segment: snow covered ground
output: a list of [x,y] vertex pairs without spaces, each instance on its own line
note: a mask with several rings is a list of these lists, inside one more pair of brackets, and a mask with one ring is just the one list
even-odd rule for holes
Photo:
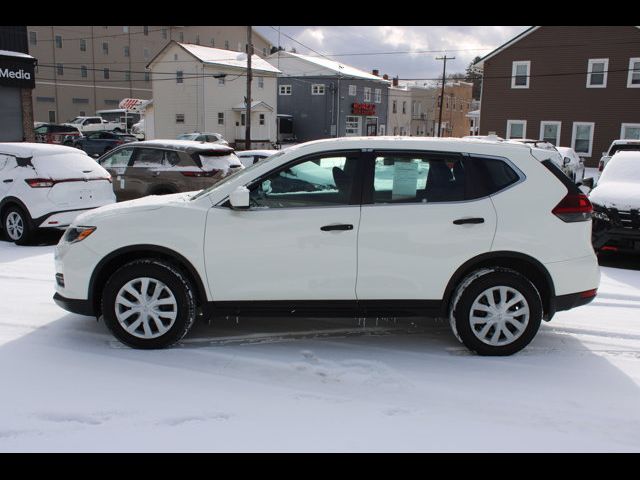
[[63,311],[52,302],[54,275],[52,246],[19,247],[0,241],[0,452],[31,452],[296,451],[462,451],[485,452],[526,451],[640,451],[640,259],[613,256],[605,260],[599,297],[590,305],[557,315],[551,323],[544,323],[530,347],[513,357],[487,358],[472,355],[451,335],[448,325],[435,322],[417,326],[370,319],[365,328],[354,320],[246,319],[197,326],[179,347],[162,351],[136,351],[115,342],[102,323]]

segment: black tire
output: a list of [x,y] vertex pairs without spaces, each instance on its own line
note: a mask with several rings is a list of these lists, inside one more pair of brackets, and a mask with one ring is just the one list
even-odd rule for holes
[[[480,355],[487,356],[502,356],[511,355],[525,348],[535,336],[540,326],[543,314],[542,300],[538,291],[531,281],[519,273],[513,270],[495,267],[479,270],[466,277],[459,285],[452,302],[450,320],[452,329],[457,338],[468,348]],[[470,318],[472,306],[478,297],[492,287],[505,286],[518,292],[523,296],[529,309],[529,319],[522,333],[511,342],[503,345],[492,345],[483,341],[474,333]],[[476,325],[476,331],[480,336],[482,330],[488,323]],[[497,327],[491,326],[485,335],[493,335]],[[501,331],[498,335],[498,340],[507,338]],[[509,332],[513,334],[513,324],[510,323]]]
[[[127,345],[140,349],[159,349],[168,347],[174,344],[184,337],[191,328],[196,318],[196,303],[193,284],[185,274],[177,267],[169,262],[158,259],[142,259],[125,264],[110,277],[103,290],[101,307],[105,324],[116,338]],[[126,331],[119,321],[116,315],[116,299],[119,291],[124,285],[133,280],[142,277],[147,277],[164,283],[176,300],[177,306],[177,314],[173,325],[163,334],[154,338],[141,338]],[[134,312],[132,322],[137,318]]]
[[[34,238],[35,229],[33,226],[32,221],[28,213],[18,206],[14,205],[11,205],[3,211],[2,218],[2,227],[8,240],[20,245],[24,245],[30,242]],[[13,219],[16,219],[18,214],[20,224],[22,225],[22,233],[18,236],[10,234],[8,226],[8,220],[11,215]]]

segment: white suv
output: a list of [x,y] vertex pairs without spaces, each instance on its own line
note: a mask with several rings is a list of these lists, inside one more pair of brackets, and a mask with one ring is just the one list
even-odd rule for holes
[[87,210],[116,202],[110,174],[85,153],[75,148],[63,146],[37,143],[0,143],[0,217],[2,222],[0,228],[4,230],[9,239],[19,244],[28,243],[39,228],[66,228],[77,215]]
[[418,315],[449,318],[454,334],[470,349],[484,355],[508,355],[523,349],[535,335],[542,319],[550,320],[556,312],[587,303],[595,297],[600,273],[591,241],[591,203],[549,159],[549,152],[523,144],[456,139],[361,137],[314,141],[288,148],[200,192],[139,199],[96,210],[78,217],[56,247],[56,303],[72,312],[101,317],[120,341],[137,348],[161,348],[177,342],[186,334],[198,316],[222,315],[383,316]]

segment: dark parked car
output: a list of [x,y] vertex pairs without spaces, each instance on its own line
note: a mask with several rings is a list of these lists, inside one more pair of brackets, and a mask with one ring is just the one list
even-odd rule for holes
[[72,146],[81,149],[91,156],[99,156],[109,151],[117,146],[127,143],[137,141],[136,137],[132,135],[122,134],[104,131],[90,133],[85,136],[77,138],[72,141]]
[[158,195],[201,190],[244,168],[231,147],[217,144],[180,140],[151,140],[134,142],[119,146],[105,154],[96,161],[112,175],[114,192],[118,201],[123,201],[151,195]]
[[62,125],[49,123],[45,123],[37,126],[34,130],[36,142],[40,143],[61,144],[70,145],[75,138],[79,138],[81,134],[80,130],[76,127],[67,125]]

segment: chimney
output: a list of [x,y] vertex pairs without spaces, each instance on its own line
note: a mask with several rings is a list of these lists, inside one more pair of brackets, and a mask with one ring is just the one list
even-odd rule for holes
[[387,74],[384,74],[383,77],[384,80],[388,80],[389,78]]
[[373,69],[372,72],[373,75],[378,76],[379,76],[379,70],[377,69]]
[[392,79],[392,84],[394,87],[398,87],[399,78],[397,76]]

